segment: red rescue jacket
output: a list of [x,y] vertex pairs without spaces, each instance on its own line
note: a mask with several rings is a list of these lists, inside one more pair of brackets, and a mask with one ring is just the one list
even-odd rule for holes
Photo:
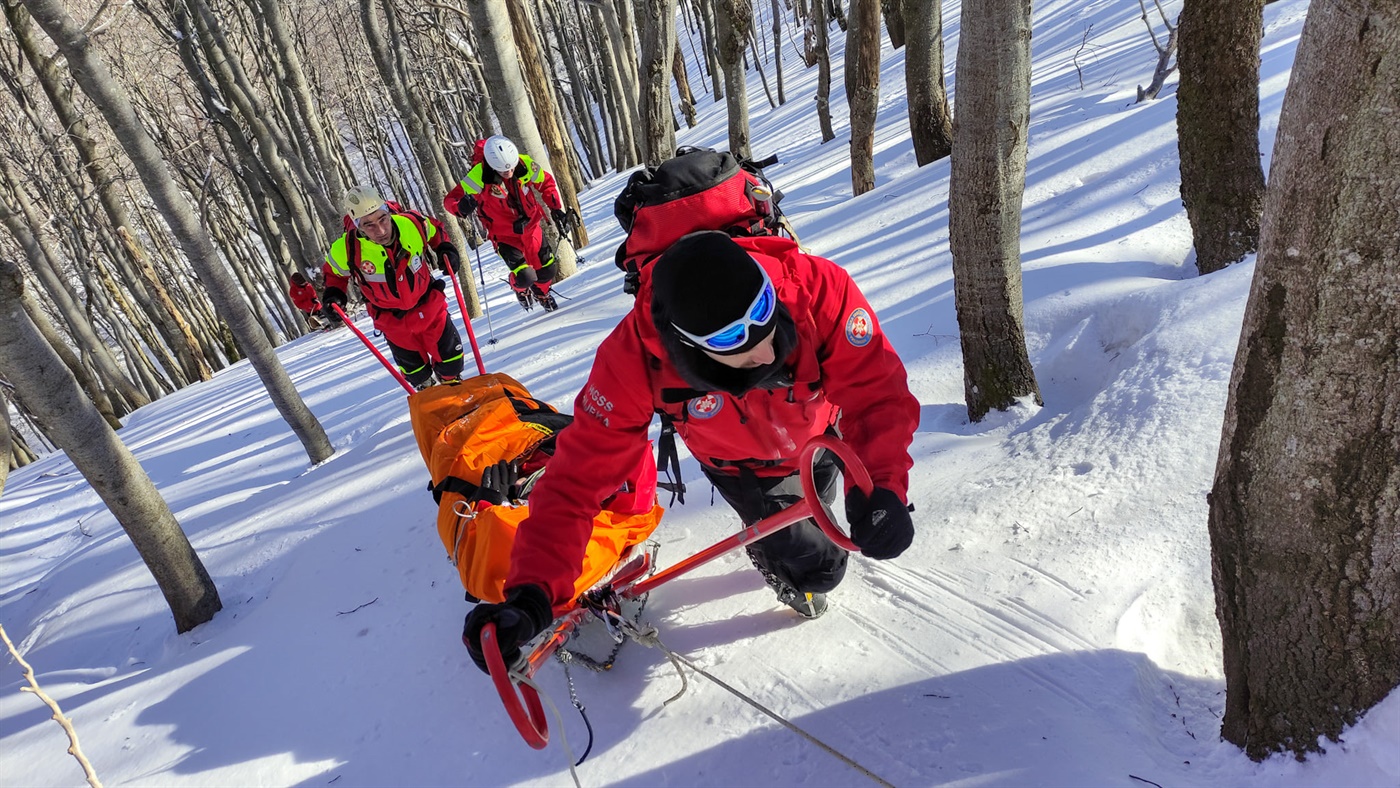
[[641,288],[633,308],[599,347],[587,384],[574,401],[574,423],[560,434],[551,467],[532,492],[530,517],[522,524],[513,551],[506,588],[533,583],[545,588],[557,605],[571,598],[590,534],[592,516],[649,449],[648,429],[656,410],[668,413],[693,456],[710,466],[723,468],[725,459],[772,461],[769,466],[754,469],[759,476],[785,476],[797,472],[796,458],[805,442],[838,421],[842,435],[868,469],[875,485],[889,489],[907,501],[908,473],[913,464],[908,451],[919,416],[919,404],[908,388],[905,368],[878,324],[870,305],[845,270],[830,261],[801,252],[793,241],[778,237],[735,238],[767,271],[797,330],[797,344],[784,363],[793,378],[789,388],[750,390],[739,396],[716,391],[681,402],[664,402],[663,390],[689,388],[664,351],[652,319],[650,266],[642,272]]
[[289,293],[294,305],[298,310],[309,313],[321,309],[315,286],[308,282],[302,285],[289,284]]
[[477,213],[490,240],[497,244],[507,244],[523,251],[528,261],[536,258],[543,238],[541,224],[546,215],[539,203],[538,194],[549,208],[562,210],[562,201],[554,178],[528,155],[522,155],[513,175],[503,183],[485,183],[488,177],[485,164],[478,161],[444,199],[444,207],[455,215],[459,215],[458,204],[463,195],[472,195],[478,206]]
[[347,292],[348,280],[354,278],[368,304],[375,309],[387,311],[405,311],[424,303],[428,297],[433,279],[431,271],[437,248],[450,240],[439,221],[411,210],[401,209],[392,212],[397,232],[396,237],[387,248],[375,244],[356,230],[349,230],[333,243],[323,266],[325,285]]

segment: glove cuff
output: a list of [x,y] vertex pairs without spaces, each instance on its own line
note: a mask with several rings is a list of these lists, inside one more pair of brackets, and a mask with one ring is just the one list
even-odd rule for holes
[[534,627],[534,635],[546,629],[554,618],[552,605],[547,592],[538,585],[528,584],[509,589],[506,593],[505,602],[517,608],[529,618]]

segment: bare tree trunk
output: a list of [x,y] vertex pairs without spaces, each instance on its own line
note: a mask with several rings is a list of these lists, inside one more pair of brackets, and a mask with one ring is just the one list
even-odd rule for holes
[[40,337],[20,304],[23,284],[16,265],[0,260],[0,368],[34,411],[46,434],[60,446],[113,513],[151,571],[173,613],[178,632],[184,632],[212,619],[222,606],[216,587],[172,513],[141,467],[81,391],[50,346]]
[[721,47],[719,41],[716,18],[721,0],[691,0],[695,5],[696,13],[700,16],[702,23],[702,35],[708,44],[704,48],[712,85],[712,91],[716,102],[725,98],[725,84],[724,69],[720,56]]
[[1177,115],[1182,197],[1193,232],[1197,268],[1201,275],[1217,271],[1257,251],[1265,187],[1259,149],[1259,62],[1263,20],[1263,0],[1191,0],[1183,4],[1178,26],[1178,62]]
[[676,137],[673,129],[669,88],[678,45],[675,26],[677,0],[638,0],[644,25],[641,31],[642,47],[641,67],[642,77],[642,109],[644,153],[646,163],[655,166],[672,157],[676,147]]
[[718,47],[717,52],[727,94],[728,140],[730,153],[741,159],[751,158],[746,85],[746,77],[743,66],[743,53],[752,21],[752,9],[751,0],[713,0]]
[[683,53],[677,38],[672,57],[672,75],[676,85],[682,113],[686,121],[687,128],[694,128],[698,123],[695,97],[690,86]]
[[609,0],[585,0],[596,10],[598,22],[607,35],[603,50],[606,79],[610,81],[609,89],[616,101],[616,110],[618,121],[620,154],[618,165],[621,169],[629,168],[641,162],[641,147],[635,136],[635,131],[642,126],[637,103],[638,91],[632,66],[636,55],[628,49],[629,44],[614,8]]
[[875,185],[873,154],[875,124],[879,98],[880,40],[880,0],[852,0],[852,10],[845,57],[845,85],[847,93],[851,130],[850,153],[853,195],[858,196],[872,190]]
[[814,0],[815,32],[814,49],[818,71],[818,78],[815,99],[823,144],[835,138],[830,112],[830,92],[831,76],[827,10],[827,0]]
[[949,192],[949,234],[954,270],[954,289],[964,362],[965,393],[970,421],[978,422],[992,409],[1005,410],[1026,396],[1043,405],[1025,342],[1019,241],[1029,118],[1031,16],[1030,0],[964,0],[957,68],[958,108],[955,121]]
[[904,23],[906,37],[905,72],[911,135],[918,165],[922,166],[948,156],[952,149],[952,113],[949,107],[944,77],[944,50],[942,34],[941,0],[920,1],[911,0],[903,3]]
[[1221,735],[1258,761],[1278,751],[1315,753],[1400,685],[1400,539],[1400,396],[1400,364],[1395,327],[1400,324],[1400,249],[1395,240],[1400,216],[1400,52],[1400,5],[1313,0],[1298,47],[1279,123],[1265,201],[1260,248],[1231,382],[1209,516],[1217,615],[1222,630],[1226,696]]
[[905,6],[914,5],[924,2],[932,3],[939,0],[895,0],[880,0],[885,24],[892,46],[896,50],[905,46],[906,40],[905,29],[906,23]]
[[86,95],[101,111],[176,238],[188,262],[194,267],[264,384],[278,410],[304,445],[313,464],[326,460],[334,451],[323,429],[298,394],[271,347],[259,334],[252,314],[183,197],[166,167],[151,137],[139,123],[125,92],[113,81],[105,64],[94,55],[86,33],[69,17],[60,0],[24,0],[35,21],[49,34],[68,61],[70,71]]
[[775,67],[775,78],[779,104],[786,104],[782,60],[782,11],[780,5],[780,0],[772,0],[771,8],[772,14],[773,52]]

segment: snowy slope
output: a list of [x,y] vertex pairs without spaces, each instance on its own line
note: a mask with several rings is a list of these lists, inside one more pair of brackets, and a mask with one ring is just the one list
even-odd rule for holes
[[[769,170],[805,243],[853,272],[906,362],[922,410],[911,486],[920,536],[906,555],[883,564],[856,558],[826,617],[801,623],[776,602],[744,559],[731,555],[654,591],[646,613],[665,645],[859,765],[860,770],[765,716],[719,685],[691,672],[685,696],[664,706],[681,684],[664,655],[629,644],[610,674],[573,673],[595,731],[594,750],[578,772],[584,785],[865,785],[869,772],[895,785],[1144,785],[1392,785],[1400,783],[1400,699],[1393,695],[1325,756],[1254,764],[1217,739],[1223,694],[1205,520],[1227,386],[1252,265],[1197,279],[1177,187],[1172,82],[1157,102],[1134,106],[1135,87],[1149,81],[1155,58],[1135,4],[1054,0],[1037,5],[1031,143],[1023,232],[1027,335],[1046,403],[966,423],[947,239],[947,161],[916,169],[908,141],[901,52],[886,49],[876,147],[877,189],[852,200],[844,137],[822,146],[811,109],[815,75],[787,50],[787,105],[769,111],[756,77],[750,89],[755,154],[778,153],[783,163]],[[74,721],[84,748],[107,785],[473,785],[569,783],[566,756],[558,743],[539,753],[524,746],[458,640],[466,603],[433,527],[435,511],[398,387],[348,332],[307,336],[280,349],[281,359],[338,448],[334,458],[312,469],[245,363],[133,413],[121,434],[165,495],[218,584],[226,609],[212,622],[178,637],[154,583],[112,517],[61,454],[11,474],[0,509],[0,621]],[[489,369],[512,373],[541,397],[568,409],[599,342],[631,304],[609,259],[621,236],[610,209],[624,176],[610,175],[583,195],[592,262],[560,287],[562,310],[549,316],[518,311],[490,257],[485,259],[492,320],[475,322]],[[61,732],[11,667],[0,673],[0,785],[75,785],[83,779]],[[739,523],[723,503],[711,502],[688,455],[689,504],[670,511],[657,534],[663,566],[724,537]],[[1284,0],[1268,6],[1262,76],[1264,150],[1268,151],[1307,3]],[[576,752],[587,738],[558,667],[539,674]],[[702,97],[702,125],[681,134],[685,144],[724,146],[724,108]],[[946,7],[949,64],[956,58],[957,4]],[[843,134],[846,116],[839,76],[833,83],[834,121]]]

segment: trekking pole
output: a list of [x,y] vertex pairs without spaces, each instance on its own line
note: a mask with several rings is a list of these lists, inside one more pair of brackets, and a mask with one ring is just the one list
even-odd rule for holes
[[482,358],[467,309],[465,304],[455,270],[449,270],[448,277],[452,284],[462,318],[479,372],[482,376],[486,374]]
[[395,366],[391,364],[366,335],[357,328],[344,313],[339,304],[331,303],[332,307],[342,320],[383,365],[397,380],[409,394],[415,393],[415,389]]
[[478,245],[473,250],[475,254],[481,283],[481,290],[480,295],[483,309],[488,321],[488,329],[490,336],[488,343],[493,345],[498,342],[494,335],[494,328],[489,313],[486,292],[486,283]]

